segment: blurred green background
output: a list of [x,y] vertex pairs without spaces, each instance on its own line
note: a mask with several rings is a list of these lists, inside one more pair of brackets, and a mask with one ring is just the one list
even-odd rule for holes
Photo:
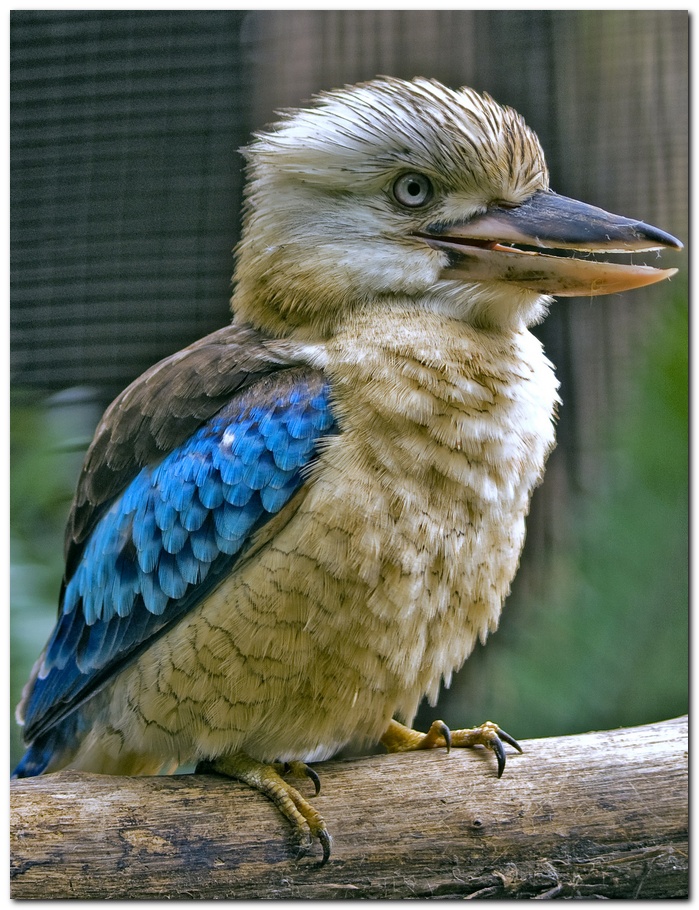
[[[62,569],[63,528],[82,457],[102,410],[116,393],[153,362],[225,323],[242,185],[242,161],[236,150],[281,107],[300,104],[316,91],[382,74],[433,76],[453,86],[468,84],[516,107],[541,137],[556,191],[652,223],[686,240],[688,219],[687,11],[437,11],[13,11],[11,16],[12,344],[11,449],[11,709],[53,624]],[[441,716],[454,728],[491,718],[520,739],[664,719],[687,711],[688,641],[688,405],[687,254],[663,254],[663,263],[680,267],[679,277],[648,289],[598,300],[558,300],[538,332],[562,379],[559,443],[533,501],[523,562],[497,633],[477,649],[435,707],[421,707],[419,723]],[[11,762],[21,753],[17,727],[11,719]]]

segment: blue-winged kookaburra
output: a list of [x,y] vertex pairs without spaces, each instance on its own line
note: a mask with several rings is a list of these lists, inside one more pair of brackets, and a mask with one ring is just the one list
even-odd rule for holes
[[434,81],[384,78],[326,94],[258,135],[246,152],[249,178],[232,302],[233,323],[154,365],[115,400],[99,423],[78,483],[66,533],[66,566],[57,623],[25,689],[18,711],[28,746],[15,774],[27,776],[69,768],[114,774],[152,774],[194,762],[247,782],[272,798],[305,843],[318,839],[327,860],[331,841],[322,817],[289,781],[294,777],[318,778],[304,763],[328,758],[347,745],[381,741],[389,751],[482,744],[495,752],[501,774],[511,738],[492,723],[452,732],[439,720],[424,735],[409,728],[421,698],[434,699],[475,646],[496,626],[520,557],[529,502],[553,443],[558,381],[529,327],[543,318],[553,296],[609,294],[661,280],[675,271],[542,253],[536,250],[633,251],[682,246],[674,237],[642,223],[552,193],[540,143],[518,114],[469,89],[451,90]]

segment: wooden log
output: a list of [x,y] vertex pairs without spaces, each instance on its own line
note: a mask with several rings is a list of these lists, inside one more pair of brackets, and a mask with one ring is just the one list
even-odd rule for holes
[[687,718],[647,726],[524,742],[524,755],[510,754],[503,779],[496,779],[493,756],[483,750],[436,751],[332,761],[316,767],[322,778],[322,793],[314,801],[335,839],[329,864],[319,867],[320,850],[296,860],[286,824],[266,798],[238,783],[208,774],[149,778],[119,778],[68,772],[11,783],[11,897],[16,899],[263,898],[267,899],[534,897],[670,898],[688,895]]

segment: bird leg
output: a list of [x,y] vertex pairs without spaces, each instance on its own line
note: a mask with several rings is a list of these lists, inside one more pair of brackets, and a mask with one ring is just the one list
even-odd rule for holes
[[491,721],[487,721],[478,727],[451,731],[443,721],[437,720],[432,723],[428,732],[424,734],[405,726],[392,719],[388,728],[380,740],[389,752],[402,752],[441,747],[446,747],[447,752],[453,747],[458,748],[482,745],[495,753],[498,766],[498,777],[501,777],[505,767],[506,757],[503,743],[507,743],[521,753],[522,749],[512,737]]
[[268,797],[292,825],[294,839],[299,848],[299,858],[307,853],[313,838],[317,838],[323,850],[322,866],[329,860],[331,847],[331,838],[323,818],[294,787],[285,780],[283,775],[288,774],[296,778],[312,780],[316,796],[320,791],[320,780],[316,772],[301,761],[267,764],[256,760],[241,751],[209,762],[201,762],[197,767],[197,772],[214,772],[242,781]]

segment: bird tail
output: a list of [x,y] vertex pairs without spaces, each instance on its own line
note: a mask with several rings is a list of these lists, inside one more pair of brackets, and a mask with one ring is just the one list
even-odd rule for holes
[[53,754],[53,748],[47,743],[39,744],[38,742],[32,744],[26,751],[12,773],[12,779],[37,776],[43,773],[47,767]]
[[25,753],[12,773],[12,778],[26,778],[68,769],[100,774],[123,775],[152,775],[174,773],[181,763],[171,756],[153,755],[121,748],[99,736],[84,736],[80,716],[69,715],[61,723],[38,736],[27,748]]
[[28,744],[25,753],[12,773],[12,779],[37,776],[46,772],[58,770],[66,766],[73,757],[79,744],[80,735],[80,719],[79,712],[73,712],[59,723],[40,733]]
[[66,753],[70,754],[74,751],[72,747],[74,738],[72,730],[68,730],[63,724],[50,730],[43,735],[36,738],[27,748],[23,756],[12,773],[12,779],[37,776],[44,773],[50,766],[54,766],[52,771],[63,765],[66,761],[59,761]]

